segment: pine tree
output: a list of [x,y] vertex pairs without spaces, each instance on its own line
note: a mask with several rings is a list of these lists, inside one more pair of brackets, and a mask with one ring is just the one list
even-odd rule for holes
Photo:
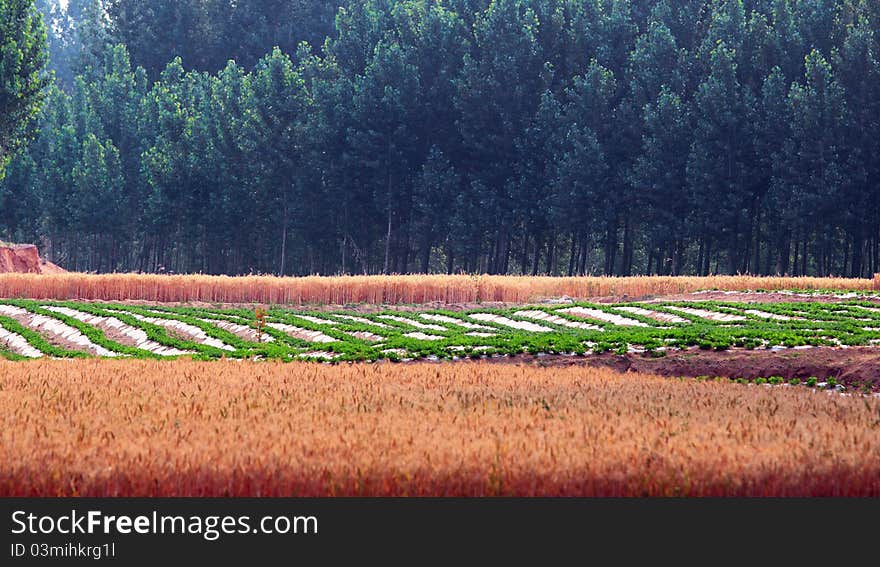
[[49,78],[45,71],[48,60],[47,39],[44,23],[32,0],[0,0],[0,177],[4,165],[12,154],[19,149],[28,137],[28,127],[39,110]]
[[729,273],[743,271],[745,256],[743,236],[747,229],[749,209],[752,205],[752,170],[754,155],[752,140],[753,110],[754,102],[749,92],[742,87],[737,77],[736,54],[721,41],[710,53],[710,73],[698,87],[694,97],[694,131],[687,171],[695,209],[694,227],[702,241],[701,249],[702,273],[708,273],[708,249],[715,245],[723,246],[727,253]]

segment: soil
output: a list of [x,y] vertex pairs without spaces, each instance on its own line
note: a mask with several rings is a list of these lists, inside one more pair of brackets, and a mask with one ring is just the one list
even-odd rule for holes
[[33,317],[30,315],[12,315],[10,317],[22,325],[31,329],[39,333],[44,340],[53,346],[67,350],[95,354],[92,350],[67,340],[60,336],[46,331],[42,329],[37,329],[32,326],[32,321]]
[[93,322],[87,323],[90,325],[99,329],[105,336],[109,340],[125,346],[139,348],[136,341],[127,335],[123,333],[117,328],[112,327],[103,321],[99,323]]
[[[746,303],[791,303],[808,302],[837,303],[854,300],[853,298],[832,294],[809,294],[797,295],[774,292],[761,293],[753,292],[739,292],[709,291],[675,295],[652,297],[639,300],[645,303],[651,303],[669,301],[720,301]],[[880,305],[880,295],[859,294],[859,300],[876,302]]]
[[37,247],[32,245],[0,244],[0,273],[17,273],[50,274],[64,273],[66,271],[52,263],[40,258]]
[[620,355],[612,353],[582,357],[558,355],[545,355],[541,356],[525,355],[507,358],[488,358],[488,362],[550,367],[582,366],[587,367],[606,367],[624,373],[645,373],[673,377],[717,377],[754,379],[760,377],[780,376],[788,380],[795,378],[802,380],[815,377],[821,382],[833,376],[838,382],[853,387],[866,387],[880,391],[880,349],[868,347],[838,348],[817,347],[806,349],[787,349],[782,351],[752,350],[713,351],[693,349],[669,353],[665,357],[655,358],[641,354]]

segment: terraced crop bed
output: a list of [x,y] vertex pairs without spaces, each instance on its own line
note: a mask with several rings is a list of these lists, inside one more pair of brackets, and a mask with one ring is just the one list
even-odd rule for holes
[[273,308],[261,322],[252,310],[13,300],[0,300],[0,355],[10,359],[102,357],[168,358],[189,357],[197,359],[244,358],[326,361],[354,361],[463,358],[530,353],[589,355],[611,351],[662,356],[668,351],[692,347],[712,350],[805,348],[812,346],[880,346],[880,303],[856,299],[837,303],[740,303],[723,301],[546,305],[498,309],[354,312],[345,310],[317,312]]

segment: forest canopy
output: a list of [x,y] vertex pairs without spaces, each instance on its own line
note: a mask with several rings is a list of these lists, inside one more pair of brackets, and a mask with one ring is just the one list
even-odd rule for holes
[[0,184],[0,239],[40,242],[53,260],[72,270],[299,274],[445,272],[584,274],[645,274],[769,273],[864,276],[880,270],[880,6],[869,0],[368,0],[327,2],[299,0],[69,0],[41,0],[55,80],[47,89],[32,141],[12,159]]
[[32,123],[32,119],[39,110],[48,80],[44,71],[48,57],[46,50],[46,33],[40,13],[35,9],[32,2],[23,0],[0,0],[0,180],[3,175],[3,167],[7,161],[28,138],[28,128]]

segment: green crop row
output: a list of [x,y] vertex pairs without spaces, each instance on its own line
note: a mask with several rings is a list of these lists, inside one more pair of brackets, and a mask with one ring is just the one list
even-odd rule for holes
[[[191,352],[198,359],[235,358],[267,358],[290,360],[309,356],[309,352],[325,351],[332,353],[337,361],[357,361],[382,359],[475,357],[532,353],[581,355],[606,352],[625,353],[633,348],[660,357],[669,349],[697,348],[718,350],[808,346],[865,345],[880,343],[880,329],[880,318],[880,313],[864,309],[878,304],[860,300],[831,304],[804,302],[757,304],[718,301],[706,302],[636,303],[626,305],[676,315],[689,323],[666,323],[618,309],[621,305],[591,304],[528,307],[571,321],[591,323],[596,329],[584,329],[518,316],[523,307],[464,311],[428,310],[417,312],[380,311],[372,313],[301,311],[272,307],[261,322],[283,324],[327,335],[333,342],[316,343],[297,338],[258,321],[255,312],[244,309],[205,309],[189,307],[159,307],[22,300],[5,300],[7,304],[19,306],[33,313],[53,317],[79,330],[93,342],[119,354],[140,358],[162,358],[154,354],[109,340],[99,328],[45,308],[52,306],[65,307],[100,317],[111,317],[143,331],[149,339],[163,346]],[[139,319],[134,315],[182,322],[202,330],[205,335],[231,346],[231,351],[189,340],[163,326]],[[50,356],[88,356],[78,351],[68,351],[52,346],[38,333],[17,323],[14,319],[0,319],[9,330],[21,334],[31,345]],[[581,306],[641,322],[646,326],[623,326],[564,313],[562,308]],[[477,313],[487,313],[542,326],[548,332],[531,332],[469,317]],[[687,307],[741,316],[743,321],[712,321],[671,307]],[[251,341],[217,325],[228,321],[259,331],[269,340]],[[474,330],[451,322],[421,318],[428,313],[489,328],[494,337],[468,336]],[[750,308],[791,318],[787,320],[767,319],[747,312]],[[405,335],[418,332],[434,335],[438,340],[423,340]],[[355,337],[354,333],[372,333],[377,340]],[[339,316],[356,315],[364,321],[353,321]],[[315,318],[333,323],[326,324],[303,317]],[[426,323],[436,328],[424,329]]]

